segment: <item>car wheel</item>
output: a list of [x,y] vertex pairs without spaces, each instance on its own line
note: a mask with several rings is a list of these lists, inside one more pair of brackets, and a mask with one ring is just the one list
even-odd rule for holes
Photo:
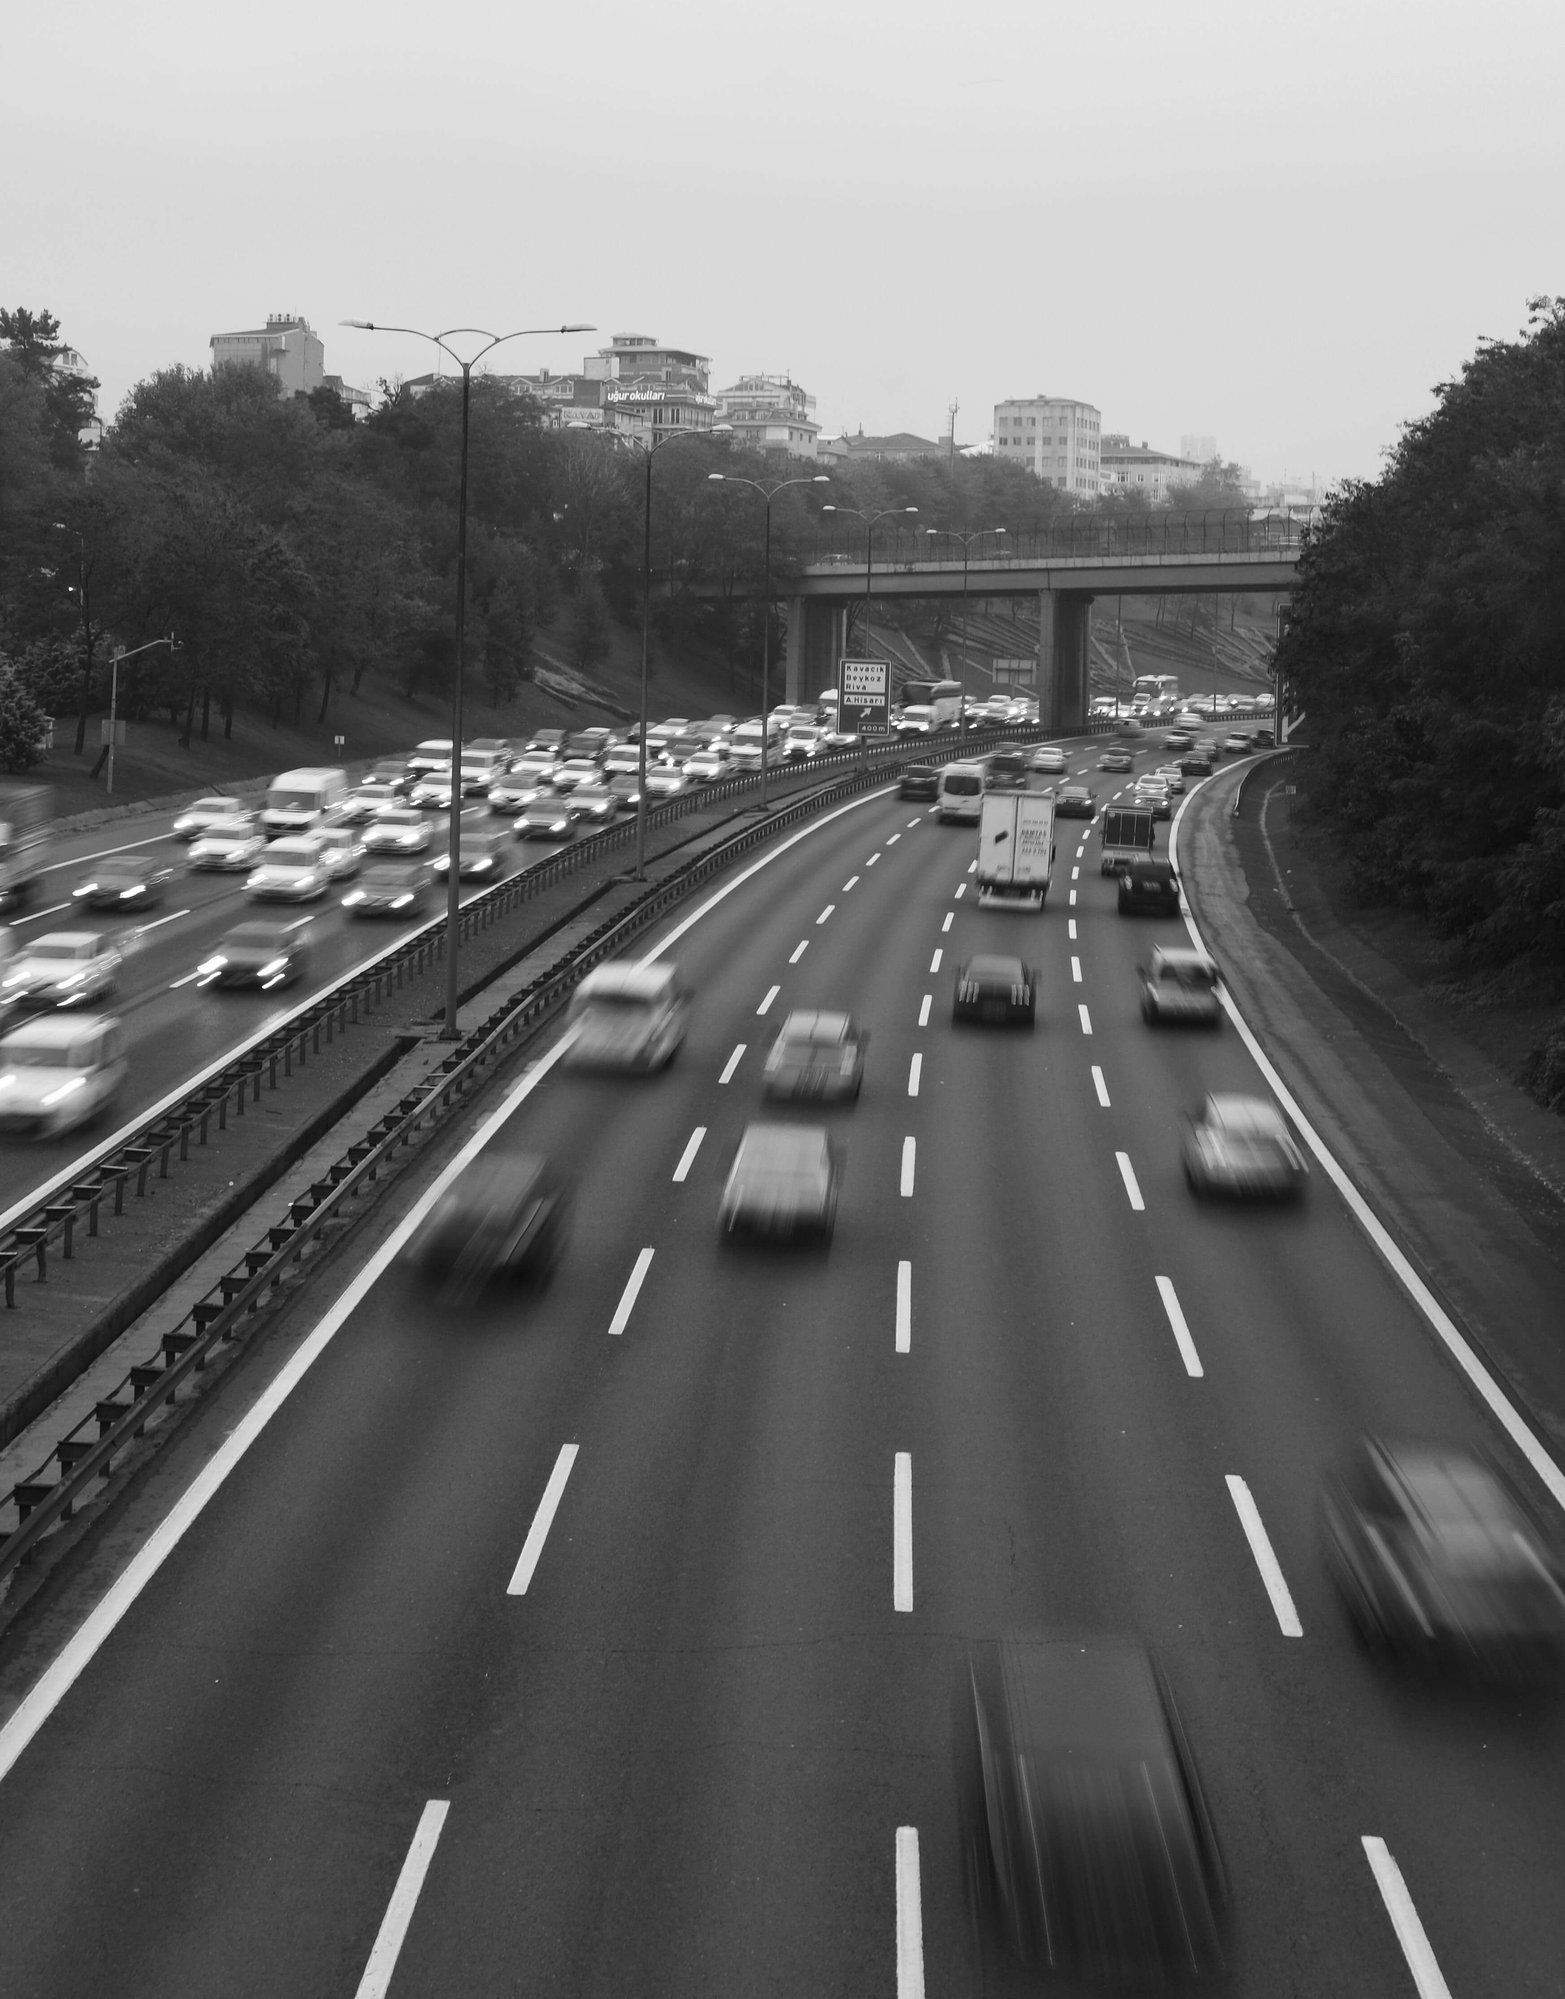
[[1154,1024],[1157,1018],[1155,1011],[1149,1003],[1143,1001],[1141,1008],[1142,1019],[1148,1024]]

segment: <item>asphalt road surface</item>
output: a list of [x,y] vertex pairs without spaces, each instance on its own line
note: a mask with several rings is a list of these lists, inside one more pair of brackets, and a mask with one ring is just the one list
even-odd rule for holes
[[[1179,1172],[1180,1115],[1209,1089],[1264,1089],[1239,1037],[1144,1026],[1133,967],[1175,924],[1120,919],[1085,822],[1061,822],[1053,892],[1042,917],[979,913],[970,879],[974,834],[884,793],[825,818],[730,888],[670,949],[697,994],[689,1042],[667,1074],[618,1081],[540,1068],[511,1126],[577,1178],[575,1233],[554,1284],[439,1315],[395,1267],[374,1284],[19,1754],[15,1721],[0,1743],[0,1984],[9,1999],[545,1994],[584,1999],[962,1994],[1023,1988],[976,1946],[961,1892],[947,1686],[966,1641],[1009,1629],[1135,1633],[1157,1648],[1178,1696],[1233,1881],[1227,1991],[1248,1995],[1535,1995],[1565,1990],[1565,1726],[1554,1700],[1410,1690],[1365,1663],[1323,1574],[1313,1511],[1321,1470],[1365,1428],[1497,1441],[1470,1395],[1319,1173],[1297,1212],[1196,1205]],[[848,1153],[837,1233],[829,1253],[720,1246],[716,1204],[775,1023],[790,1006],[849,1006],[873,1033],[861,1102],[823,1114]],[[953,968],[974,949],[1020,950],[1041,972],[1036,1031],[951,1027]]]

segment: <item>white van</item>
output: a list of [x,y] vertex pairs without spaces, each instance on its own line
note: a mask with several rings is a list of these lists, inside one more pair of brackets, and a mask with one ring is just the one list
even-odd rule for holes
[[937,791],[937,818],[942,823],[977,823],[981,817],[985,784],[985,765],[977,762],[952,762],[942,768]]
[[269,789],[261,816],[262,827],[268,839],[309,832],[326,825],[340,823],[349,790],[347,772],[341,768],[307,767],[278,774]]

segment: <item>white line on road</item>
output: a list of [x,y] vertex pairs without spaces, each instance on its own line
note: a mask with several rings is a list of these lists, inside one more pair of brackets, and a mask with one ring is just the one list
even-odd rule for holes
[[879,850],[867,858],[864,866],[867,868],[876,864],[881,856]]
[[942,934],[946,934],[950,931],[954,917],[954,912],[947,912],[943,920],[942,927]]
[[1091,1071],[1097,1096],[1101,1106],[1105,1108],[1111,1108],[1109,1095],[1101,1066],[1093,1065]]
[[177,980],[170,983],[169,990],[177,990],[203,977],[203,975],[199,967],[194,971]]
[[623,1333],[655,1253],[653,1247],[645,1247],[640,1250],[608,1330],[610,1336],[619,1336]]
[[171,837],[169,833],[165,833],[106,849],[96,851],[51,864],[42,869],[41,873],[54,872],[73,867],[83,867],[96,860],[156,844]]
[[967,873],[971,875],[976,873],[977,864],[976,860],[969,863]]
[[886,843],[887,846],[897,843],[903,835],[899,832],[894,834],[889,837]]
[[1135,1211],[1140,1212],[1144,1211],[1145,1206],[1129,1155],[1119,1150],[1115,1155],[1131,1207]]
[[856,874],[844,883],[842,892],[845,893],[851,891],[861,877]]
[[172,912],[149,923],[137,926],[135,934],[138,938],[155,929],[179,919],[192,912],[187,908]]
[[1070,958],[1072,981],[1078,983],[1082,982],[1082,974],[1080,957],[1074,955]]
[[1071,942],[1077,940],[1077,923],[1075,918],[1068,919],[1068,937]]
[[1076,907],[1077,899],[1077,890],[1071,889],[1069,892],[1069,906]]
[[507,1587],[507,1595],[525,1595],[532,1579],[578,1452],[578,1446],[573,1443],[562,1446],[536,1511],[519,1558]]
[[1302,1628],[1291,1596],[1254,1501],[1244,1480],[1234,1475],[1226,1475],[1226,1483],[1283,1634],[1292,1637],[1302,1636]]
[[918,1018],[918,1026],[923,1027],[928,1026],[932,1002],[932,995],[923,995]]
[[789,964],[797,964],[804,954],[808,946],[808,939],[801,941],[790,955]]
[[910,1135],[904,1138],[902,1148],[900,1178],[900,1192],[903,1197],[911,1197],[914,1191],[916,1164],[916,1138]]
[[916,1827],[898,1827],[895,1839],[897,1925],[896,1999],[924,1999],[925,1987],[922,1926],[919,1842]]
[[1080,860],[1085,852],[1085,840],[1078,847],[1076,851],[1076,859]]
[[675,1183],[684,1183],[708,1129],[703,1126],[696,1126],[689,1139],[673,1174],[672,1178]]
[[912,1266],[910,1261],[899,1261],[897,1275],[895,1326],[895,1351],[900,1354],[909,1354],[911,1346],[911,1300]]
[[1088,1008],[1085,1004],[1078,1004],[1078,1011],[1081,1028],[1084,1035],[1091,1036],[1093,1031]]
[[729,1083],[745,1051],[746,1044],[736,1044],[719,1077],[719,1084],[725,1084]]
[[426,1875],[450,1807],[448,1800],[430,1800],[425,1804],[370,1955],[356,1991],[355,1999],[382,1999],[389,1988],[406,1934]]
[[1079,879],[1080,870],[1078,866],[1073,866],[1071,872],[1071,879],[1074,881]]
[[1443,1977],[1399,1867],[1382,1837],[1362,1836],[1362,1844],[1419,1995],[1419,1999],[1450,1999],[1449,1987]]
[[893,1590],[894,1610],[911,1613],[913,1606],[912,1535],[912,1489],[911,1456],[905,1452],[897,1452],[894,1464],[894,1563]]
[[768,991],[756,1010],[757,1016],[764,1016],[769,1010],[780,990],[779,986],[774,984]]
[[1189,1376],[1193,1378],[1203,1378],[1204,1371],[1173,1284],[1167,1276],[1158,1275],[1155,1279],[1169,1322]]
[[834,912],[835,904],[830,902],[816,919],[817,927],[824,924]]
[[915,819],[912,821],[908,822],[908,830],[912,830],[917,828],[922,824],[922,819]]
[[68,901],[13,919],[12,927],[37,921],[72,907],[73,903]]
[[959,900],[964,896],[967,883],[964,881],[956,886],[954,893],[954,898]]
[[922,1053],[915,1053],[911,1058],[910,1065],[907,1092],[910,1097],[916,1097],[919,1093],[921,1075]]
[[930,969],[930,973],[938,973],[940,969],[942,958],[942,950],[938,948],[934,951]]

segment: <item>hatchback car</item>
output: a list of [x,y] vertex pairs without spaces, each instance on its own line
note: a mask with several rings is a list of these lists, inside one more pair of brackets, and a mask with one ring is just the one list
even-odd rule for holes
[[838,1194],[839,1165],[833,1143],[824,1128],[751,1122],[744,1131],[724,1187],[718,1214],[722,1236],[790,1240],[805,1236],[829,1242],[834,1231]]
[[1248,735],[1235,731],[1224,736],[1221,745],[1223,752],[1228,755],[1247,755],[1251,753],[1252,745]]
[[573,838],[578,828],[579,816],[568,798],[550,794],[542,794],[516,814],[516,832],[519,839],[550,839],[563,840]]
[[601,765],[596,759],[588,757],[572,757],[560,762],[551,781],[555,792],[564,795],[568,794],[578,786],[600,783],[602,774]]
[[649,802],[657,802],[681,795],[690,789],[690,781],[681,770],[666,766],[648,768],[646,782]]
[[1028,760],[1029,767],[1034,771],[1051,774],[1063,774],[1067,768],[1067,760],[1064,750],[1056,745],[1041,745],[1033,750]]
[[692,782],[709,783],[720,781],[734,775],[731,756],[724,750],[709,747],[693,754],[685,760],[683,767],[684,773]]
[[959,969],[955,984],[952,1012],[953,1022],[1007,1023],[1034,1026],[1036,973],[1015,957],[983,955],[972,958]]
[[1289,1199],[1302,1198],[1308,1175],[1307,1163],[1281,1111],[1269,1100],[1240,1095],[1209,1095],[1187,1124],[1182,1163],[1188,1186],[1197,1197],[1216,1195]]
[[1223,1017],[1218,992],[1219,976],[1217,964],[1206,952],[1191,948],[1157,947],[1139,969],[1142,1017],[1150,1024],[1174,1022],[1220,1027]]
[[435,879],[432,869],[425,860],[377,861],[366,867],[356,884],[342,899],[342,907],[355,917],[376,916],[411,917],[421,914],[433,902]]
[[497,781],[488,791],[487,800],[491,815],[514,817],[540,798],[555,796],[548,781],[531,775],[513,775]]
[[0,999],[24,1007],[78,1010],[112,992],[117,984],[122,962],[120,949],[112,937],[89,931],[63,931],[45,934],[22,946],[7,964],[0,985]]
[[161,902],[165,889],[174,876],[174,868],[152,858],[130,854],[106,856],[99,860],[88,877],[72,890],[73,900],[88,908],[135,910]]
[[338,825],[321,828],[314,836],[319,844],[332,881],[351,878],[357,875],[364,861],[366,852],[362,839],[355,828]]
[[110,1017],[85,1015],[67,1018],[43,1017],[15,1027],[0,1040],[0,1134],[58,1135],[82,1125],[112,1102],[128,1073],[120,1024]]
[[173,821],[172,832],[179,839],[190,840],[212,827],[223,824],[237,817],[248,816],[250,809],[242,800],[224,795],[214,795],[198,799]]
[[1565,1666],[1565,1580],[1560,1546],[1499,1467],[1486,1456],[1458,1444],[1365,1438],[1322,1489],[1321,1518],[1327,1564],[1361,1641],[1373,1654],[1434,1673],[1496,1681],[1557,1678]]
[[848,1013],[810,1010],[791,1012],[783,1021],[763,1066],[763,1094],[768,1098],[829,1102],[856,1100],[861,1092],[865,1051],[869,1037]]
[[1117,908],[1120,915],[1147,914],[1177,916],[1181,907],[1178,878],[1171,862],[1157,858],[1131,859],[1119,874]]
[[1130,753],[1122,750],[1108,750],[1099,757],[1097,768],[1101,771],[1112,773],[1128,773],[1134,769],[1134,760]]
[[1096,814],[1095,795],[1087,788],[1080,786],[1060,786],[1055,793],[1055,814],[1056,818],[1075,817],[1091,820]]
[[308,901],[324,895],[333,878],[334,867],[319,836],[289,836],[271,842],[266,854],[246,879],[245,892],[253,900]]
[[449,771],[438,771],[425,774],[416,781],[409,796],[409,805],[422,811],[444,813],[448,811],[451,803],[451,787]]
[[424,814],[411,806],[388,806],[382,808],[364,830],[363,843],[368,857],[394,856],[409,857],[428,851],[434,830]]
[[349,791],[339,808],[338,824],[344,826],[364,825],[374,818],[381,807],[398,803],[403,794],[401,787],[386,782],[366,780]]
[[933,800],[937,797],[939,784],[939,767],[928,763],[914,763],[905,767],[900,776],[898,790],[900,797]]
[[[508,836],[498,831],[469,830],[465,825],[458,842],[458,871],[460,879],[497,879],[504,871]],[[449,872],[449,849],[433,857],[432,868],[436,874],[443,876]]]
[[1187,780],[1204,778],[1211,775],[1214,768],[1214,761],[1210,754],[1193,752],[1181,758],[1179,767],[1182,775]]
[[436,1286],[441,1302],[447,1306],[471,1301],[492,1281],[524,1277],[546,1283],[564,1252],[570,1209],[569,1190],[547,1160],[528,1154],[490,1148],[471,1162],[436,1202],[410,1242],[405,1256],[422,1278]]
[[646,964],[625,961],[603,964],[590,971],[575,990],[567,1017],[576,1030],[565,1060],[568,1067],[623,1070],[650,1070],[667,1066],[674,1058],[687,1032],[689,1001],[675,966],[658,961]]
[[212,827],[191,842],[188,852],[188,865],[192,871],[249,872],[267,852],[268,844],[257,816],[247,814],[230,825]]
[[218,943],[213,952],[198,966],[198,985],[269,990],[291,983],[308,973],[314,938],[313,921],[308,917],[276,920],[251,920],[235,926]]
[[571,808],[583,822],[595,829],[614,823],[622,809],[620,796],[599,778],[588,784],[579,785],[569,795]]
[[620,772],[608,777],[607,789],[617,799],[621,811],[636,811],[640,796],[640,781],[636,772]]

